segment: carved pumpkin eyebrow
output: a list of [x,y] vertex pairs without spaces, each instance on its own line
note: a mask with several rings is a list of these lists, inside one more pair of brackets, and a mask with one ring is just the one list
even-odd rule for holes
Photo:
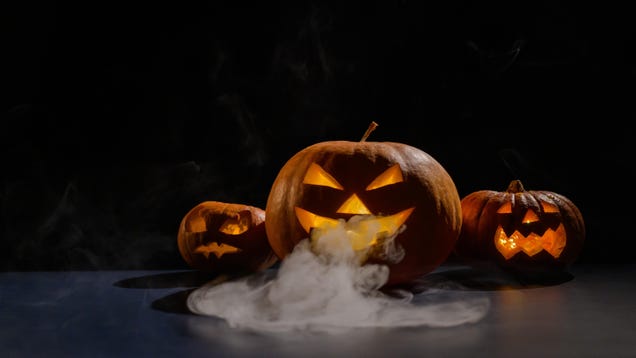
[[314,185],[325,186],[340,190],[344,189],[341,184],[321,167],[315,163],[312,163],[307,171],[303,180],[304,184]]
[[395,164],[386,170],[378,176],[367,186],[366,190],[368,191],[380,188],[389,185],[401,182],[404,180],[399,164]]

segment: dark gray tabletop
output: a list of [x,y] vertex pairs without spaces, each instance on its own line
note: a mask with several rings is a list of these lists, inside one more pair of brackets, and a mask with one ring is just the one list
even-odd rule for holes
[[[636,265],[598,265],[572,266],[570,277],[548,283],[522,283],[500,275],[487,274],[462,266],[446,265],[421,279],[412,304],[424,310],[435,300],[487,300],[487,310],[475,322],[439,327],[432,325],[409,327],[368,327],[335,332],[316,332],[302,329],[282,332],[267,332],[256,329],[233,328],[223,319],[191,313],[186,302],[188,295],[212,278],[194,271],[106,271],[84,272],[0,272],[0,349],[4,357],[47,357],[182,356],[191,357],[258,356],[278,357],[339,356],[498,357],[636,357],[636,286]],[[426,300],[416,300],[421,295],[428,295]]]

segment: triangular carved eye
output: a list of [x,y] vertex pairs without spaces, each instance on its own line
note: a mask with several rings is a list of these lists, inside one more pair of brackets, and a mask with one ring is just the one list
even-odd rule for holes
[[227,219],[223,222],[219,228],[220,232],[230,235],[239,235],[245,232],[249,229],[250,219],[249,215],[240,215],[237,217],[231,217]]
[[512,212],[512,206],[510,202],[505,202],[497,211],[497,213],[502,214],[511,214]]
[[541,201],[541,205],[545,213],[559,213],[560,211],[558,207],[554,205],[547,202]]
[[401,182],[404,180],[399,164],[395,164],[386,170],[372,181],[367,187],[366,190],[368,191],[380,188],[389,185]]
[[321,167],[313,162],[309,168],[303,180],[304,184],[323,186],[329,187],[340,190],[343,190],[343,188],[338,181],[334,178]]

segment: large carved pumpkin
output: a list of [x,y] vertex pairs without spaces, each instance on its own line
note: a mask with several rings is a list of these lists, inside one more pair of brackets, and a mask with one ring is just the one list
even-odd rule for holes
[[378,231],[371,240],[360,242],[352,239],[351,244],[355,250],[366,249],[380,242],[382,237],[392,236],[394,242],[404,255],[397,261],[373,254],[366,258],[364,262],[386,264],[390,269],[387,285],[406,283],[434,269],[442,263],[452,251],[461,228],[461,214],[460,199],[453,180],[439,162],[423,151],[407,144],[392,142],[370,142],[365,140],[376,123],[374,122],[361,141],[326,141],[306,147],[291,157],[280,170],[273,184],[266,205],[266,232],[272,248],[279,258],[284,259],[302,239],[310,238],[312,230],[327,224],[357,216],[367,218],[378,226]]
[[582,249],[585,237],[585,228],[583,218],[578,208],[565,196],[550,191],[532,190],[526,191],[520,180],[512,180],[506,191],[481,190],[465,196],[461,201],[463,216],[462,230],[455,249],[456,256],[473,265],[485,267],[493,263],[501,268],[522,274],[544,274],[563,272],[574,262]]
[[226,203],[215,201],[206,201],[200,203],[191,209],[182,219],[178,233],[178,247],[181,255],[188,265],[195,269],[207,272],[235,274],[255,272],[265,269],[273,265],[278,259],[271,249],[267,240],[264,223],[265,219],[265,211],[259,208],[242,204]]

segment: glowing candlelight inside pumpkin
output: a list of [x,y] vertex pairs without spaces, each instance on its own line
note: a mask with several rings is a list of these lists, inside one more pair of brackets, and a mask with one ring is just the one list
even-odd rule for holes
[[[373,121],[360,141],[328,141],[311,145],[298,152],[286,162],[279,172],[271,188],[266,207],[267,219],[265,224],[268,238],[273,249],[282,260],[288,255],[301,240],[315,236],[311,233],[317,229],[334,226],[341,220],[361,220],[353,226],[348,228],[348,241],[356,251],[369,249],[369,262],[382,263],[390,266],[389,285],[407,282],[435,269],[448,257],[458,236],[461,225],[460,199],[453,181],[444,168],[432,157],[418,148],[403,143],[367,141],[369,135],[378,125]],[[376,254],[382,242],[390,238],[405,253],[396,261],[397,255],[390,260]]]
[[520,180],[512,180],[506,191],[479,190],[462,198],[463,225],[455,250],[458,256],[472,263],[493,261],[503,268],[523,273],[545,273],[562,271],[574,262],[582,248],[585,237],[585,227],[582,214],[572,201],[560,194],[543,190],[525,190]]
[[270,248],[266,235],[264,226],[265,214],[264,210],[253,206],[213,201],[206,201],[200,203],[191,209],[182,219],[177,236],[179,252],[188,265],[195,269],[217,273],[240,273],[263,270],[273,265],[278,259]]

